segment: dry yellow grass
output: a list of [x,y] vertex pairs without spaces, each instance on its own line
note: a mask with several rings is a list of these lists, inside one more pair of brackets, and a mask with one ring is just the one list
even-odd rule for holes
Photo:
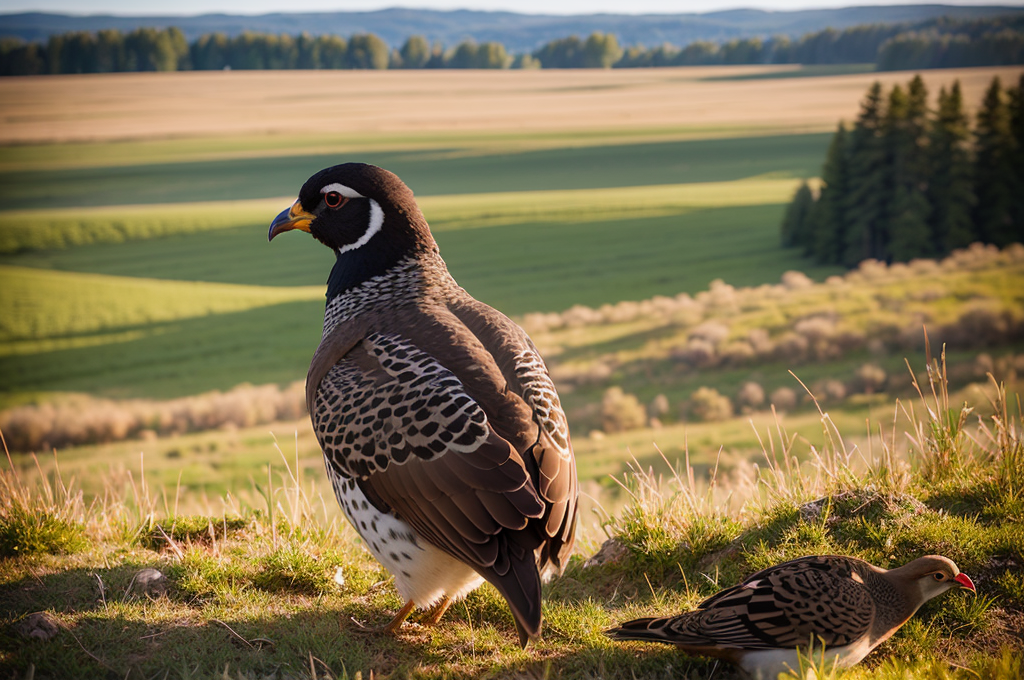
[[[289,135],[322,136],[332,144],[396,135],[429,135],[449,133],[609,133],[657,127],[672,135],[698,130],[748,129],[790,131],[830,131],[840,118],[850,118],[869,83],[880,79],[886,86],[907,81],[907,72],[736,81],[717,78],[795,68],[791,66],[744,66],[609,70],[476,71],[279,71],[80,75],[0,79],[0,144],[150,139],[236,135]],[[980,102],[982,90],[997,73],[1008,83],[1016,80],[1021,69],[1009,67],[926,71],[922,74],[932,91],[959,78],[968,103]]]

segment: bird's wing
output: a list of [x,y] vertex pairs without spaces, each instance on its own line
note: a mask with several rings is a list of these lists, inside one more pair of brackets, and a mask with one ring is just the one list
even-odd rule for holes
[[698,637],[717,646],[750,649],[789,648],[806,645],[813,636],[816,645],[820,639],[827,647],[844,646],[857,640],[869,631],[875,612],[874,602],[852,562],[843,558],[811,557],[784,563],[758,573],[739,585],[717,594],[702,604],[699,611],[678,617],[665,625],[667,634],[673,633],[680,637]]
[[[526,333],[520,327],[498,311],[474,299],[461,290],[448,301],[448,308],[476,337],[493,360],[505,383],[505,392],[516,396],[525,403],[530,424],[528,437],[524,444],[517,447],[523,456],[538,492],[546,505],[543,527],[545,538],[539,562],[543,570],[560,572],[565,566],[572,547],[577,514],[577,476],[567,420],[552,380],[538,351]],[[507,429],[523,428],[521,423],[503,423],[500,412],[493,418],[498,426]]]
[[467,391],[461,380],[430,354],[404,336],[374,332],[366,337],[327,372],[316,391],[311,417],[326,460],[335,475],[356,479],[367,498],[383,511],[391,511],[414,529],[420,537],[473,567],[503,593],[520,622],[532,636],[540,629],[540,588],[534,552],[540,542],[533,532],[525,531],[530,520],[542,517],[545,509],[519,453],[492,427],[483,408]]

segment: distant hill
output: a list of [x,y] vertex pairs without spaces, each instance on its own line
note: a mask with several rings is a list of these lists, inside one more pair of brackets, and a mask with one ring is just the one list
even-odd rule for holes
[[51,34],[112,28],[129,31],[139,27],[179,27],[190,41],[209,32],[222,32],[231,36],[247,31],[266,33],[354,34],[370,32],[382,37],[391,47],[398,47],[411,35],[420,34],[451,47],[469,37],[479,42],[492,41],[502,42],[511,52],[531,51],[552,40],[575,34],[584,36],[596,31],[615,33],[622,45],[656,46],[666,42],[681,46],[696,40],[724,41],[736,38],[779,35],[794,37],[831,27],[841,29],[859,24],[917,22],[943,16],[961,19],[972,19],[1011,14],[1024,15],[1024,7],[994,6],[908,5],[775,12],[744,9],[697,14],[635,15],[600,14],[568,16],[537,15],[462,10],[446,11],[395,8],[369,12],[281,13],[252,16],[217,14],[194,16],[117,16],[101,15],[79,16],[38,12],[0,15],[0,37],[18,37],[27,41],[45,41]]

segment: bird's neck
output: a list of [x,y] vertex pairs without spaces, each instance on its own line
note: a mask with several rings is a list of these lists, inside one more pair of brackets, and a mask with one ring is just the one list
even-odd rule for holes
[[354,276],[350,266],[359,270],[360,263],[345,260],[347,253],[338,258],[328,282],[328,291],[324,325],[325,336],[337,325],[354,318],[364,313],[393,308],[416,302],[433,289],[447,287],[450,276],[434,245],[423,252],[410,253],[398,259],[389,267],[382,269],[362,268],[362,276]]
[[[878,573],[864,574],[865,580],[874,582],[868,584],[873,591],[876,608],[875,627],[878,631],[884,631],[890,634],[901,626],[914,615],[921,603],[895,587],[890,573]],[[889,635],[885,635],[876,642],[884,640]]]

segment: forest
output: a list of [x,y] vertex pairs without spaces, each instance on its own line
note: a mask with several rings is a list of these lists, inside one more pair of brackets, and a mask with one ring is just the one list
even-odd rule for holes
[[822,264],[840,264],[851,268],[866,259],[905,262],[915,258],[941,256],[978,241],[1003,246],[1024,239],[1024,76],[1019,85],[1005,90],[996,76],[985,93],[971,130],[959,82],[940,89],[937,110],[929,110],[926,83],[918,75],[904,88],[897,84],[886,94],[878,81],[869,88],[852,129],[841,122],[831,142],[821,174],[822,184],[816,197],[807,181],[801,184],[787,210],[781,226],[782,245],[799,248]]
[[235,36],[208,32],[190,43],[179,28],[139,28],[126,33],[116,29],[80,31],[51,35],[45,44],[10,38],[0,40],[0,76],[114,72],[246,69],[395,69],[616,68],[740,64],[875,64],[878,70],[891,70],[1024,64],[1024,18],[1009,16],[966,20],[942,18],[915,23],[858,25],[844,30],[826,29],[806,34],[797,39],[781,36],[735,39],[721,43],[698,40],[685,45],[622,46],[614,33],[595,32],[585,39],[575,35],[550,41],[531,52],[514,54],[499,42],[463,41],[453,47],[430,42],[422,35],[411,35],[396,49],[372,32],[348,36],[243,32]]

